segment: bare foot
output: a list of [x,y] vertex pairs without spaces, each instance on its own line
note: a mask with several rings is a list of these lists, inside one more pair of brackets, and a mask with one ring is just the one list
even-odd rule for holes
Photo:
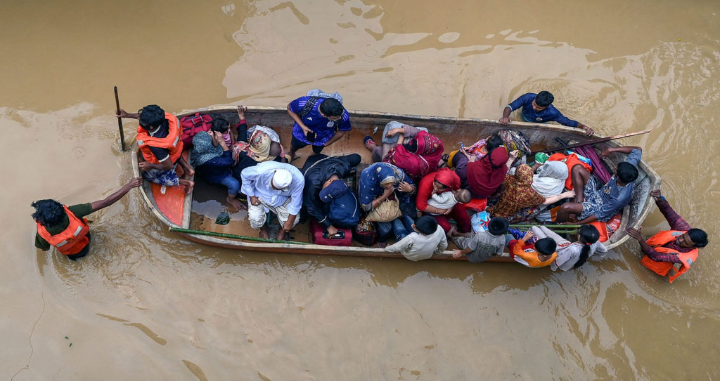
[[260,229],[259,236],[259,237],[265,239],[269,239],[269,230],[267,226],[265,225]]
[[191,194],[195,184],[193,181],[188,180],[184,179],[180,179],[180,184],[184,186],[185,186],[185,191],[186,195],[190,195]]
[[244,205],[234,196],[230,195],[226,198],[226,201],[234,208],[238,211],[243,210],[245,209]]
[[184,168],[182,178],[187,180],[191,179],[194,175],[195,173],[194,169],[190,168],[186,170]]

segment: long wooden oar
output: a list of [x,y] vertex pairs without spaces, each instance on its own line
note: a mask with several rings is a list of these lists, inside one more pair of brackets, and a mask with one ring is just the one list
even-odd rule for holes
[[285,241],[268,239],[238,235],[224,233],[220,233],[207,231],[203,231],[187,229],[171,227],[170,226],[169,230],[175,232],[202,235],[211,236],[234,239],[239,239],[243,240],[260,242],[275,243],[306,245],[310,245],[311,243],[292,241]]
[[[123,152],[126,151],[125,141],[124,140],[124,132],[122,122],[122,118],[118,117],[117,117],[119,129],[120,136],[121,146]],[[119,115],[120,111],[119,99],[117,86],[114,86],[114,90],[116,105],[116,115]]]
[[557,151],[579,147],[587,145],[590,145],[602,142],[619,139],[625,138],[638,135],[647,134],[653,130],[645,130],[643,131],[618,135],[602,138],[596,139],[586,142],[573,144],[565,146],[536,151],[534,151],[530,154],[540,153],[544,153]]

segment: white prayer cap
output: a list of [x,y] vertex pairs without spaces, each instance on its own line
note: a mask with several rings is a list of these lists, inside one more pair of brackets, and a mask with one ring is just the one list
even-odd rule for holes
[[284,169],[279,169],[275,171],[272,180],[272,184],[275,188],[280,189],[287,189],[291,183],[292,179],[292,175],[288,170]]

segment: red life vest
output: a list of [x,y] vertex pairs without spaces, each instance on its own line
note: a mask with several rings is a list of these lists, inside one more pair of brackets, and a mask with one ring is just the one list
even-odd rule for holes
[[[674,241],[679,236],[686,233],[685,231],[676,231],[671,230],[667,231],[662,231],[653,236],[646,241],[655,251],[665,253],[677,255],[682,262],[679,270],[675,268],[673,263],[669,262],[656,262],[646,255],[641,260],[641,264],[659,275],[664,276],[668,275],[669,283],[672,283],[678,277],[690,269],[691,266],[697,259],[699,251],[697,247],[688,252],[683,253],[669,248],[661,247],[664,245]],[[674,274],[669,275],[670,270],[674,270]]]
[[63,205],[65,211],[68,217],[69,222],[67,228],[63,231],[52,236],[41,223],[37,223],[38,234],[49,243],[53,246],[61,253],[65,255],[71,255],[76,254],[86,247],[89,242],[87,235],[89,231],[89,227],[85,219],[78,218],[69,210],[67,206]]
[[560,153],[555,153],[548,158],[547,161],[560,161],[564,162],[567,166],[568,170],[568,177],[565,182],[565,188],[569,190],[573,190],[572,177],[572,170],[574,166],[578,165],[582,165],[588,172],[592,172],[592,167],[588,164],[580,160],[575,153],[567,155]]
[[170,159],[174,164],[181,155],[184,147],[183,143],[180,139],[181,133],[177,117],[165,112],[165,116],[168,121],[169,127],[169,132],[167,136],[163,138],[157,138],[150,136],[147,130],[139,126],[137,129],[137,142],[145,160],[154,164],[158,164],[159,162],[155,155],[151,152],[150,147],[161,148],[166,149],[170,151]]

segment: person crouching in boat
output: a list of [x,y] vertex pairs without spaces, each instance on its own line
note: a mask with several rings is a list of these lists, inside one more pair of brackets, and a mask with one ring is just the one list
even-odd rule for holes
[[[662,231],[646,240],[642,237],[641,229],[626,228],[627,234],[638,241],[644,255],[641,262],[647,268],[662,276],[668,275],[670,283],[688,270],[695,262],[699,253],[699,248],[705,247],[708,242],[707,233],[701,229],[693,228],[679,215],[673,210],[668,201],[664,198],[659,190],[653,190],[651,194],[661,212],[669,223],[671,230]],[[680,264],[680,269],[674,271],[674,275],[669,273],[676,263]]]
[[113,204],[119,200],[131,190],[142,184],[142,178],[138,177],[133,179],[116,192],[104,199],[90,203],[73,205],[69,207],[51,199],[46,199],[33,202],[31,206],[35,208],[32,218],[37,222],[37,233],[35,239],[35,246],[44,251],[49,250],[51,245],[71,260],[76,260],[88,254],[90,239],[89,227],[84,217]]
[[454,251],[452,255],[455,259],[463,256],[467,256],[468,261],[472,263],[478,263],[486,261],[495,255],[499,256],[503,254],[506,242],[505,235],[508,231],[509,223],[506,219],[497,216],[489,221],[487,230],[481,231],[476,233],[472,232],[465,235],[451,231],[452,236],[459,236],[453,239],[453,241],[459,249]]
[[[182,156],[183,148],[183,143],[181,139],[182,131],[177,117],[165,111],[157,105],[148,105],[136,113],[130,114],[121,109],[117,117],[122,118],[130,118],[139,120],[136,139],[144,160],[138,165],[144,179],[162,186],[177,186],[181,184],[185,186],[186,194],[190,194],[195,183],[189,180],[195,172]],[[179,178],[175,170],[178,163],[184,171],[183,177]]]
[[237,198],[237,195],[240,189],[240,183],[232,174],[231,168],[234,164],[231,152],[221,132],[216,129],[216,125],[220,125],[226,128],[229,124],[226,120],[218,118],[212,121],[213,126],[211,132],[200,131],[194,136],[192,141],[193,145],[190,155],[190,163],[196,169],[196,173],[211,183],[225,186],[228,190],[228,195],[226,200],[231,206],[237,210],[243,209],[243,206]]
[[545,123],[549,121],[554,121],[563,125],[582,129],[586,131],[587,135],[593,135],[594,131],[590,127],[566,117],[552,105],[554,98],[553,94],[547,91],[542,91],[536,94],[534,93],[527,93],[519,97],[505,107],[503,111],[503,115],[499,122],[504,125],[510,124],[510,114],[515,110],[522,107],[521,114],[523,121],[534,123]]
[[282,228],[278,230],[276,239],[285,240],[289,232],[299,221],[297,217],[301,209],[304,185],[304,178],[299,170],[291,164],[268,161],[245,169],[242,173],[242,183],[241,192],[248,197],[248,218],[253,229],[260,229],[259,237],[264,238],[269,238],[269,232],[267,224],[267,213],[271,211],[276,214]]
[[388,252],[398,252],[411,261],[417,261],[431,258],[436,253],[441,253],[446,249],[448,245],[445,233],[441,226],[430,216],[423,216],[418,218],[412,226],[413,232],[394,244],[386,247],[384,250]]
[[[600,156],[605,157],[614,152],[623,153],[628,155],[625,161],[618,164],[617,173],[603,187],[597,188],[597,177],[591,176],[584,188],[584,199],[583,203],[569,202],[562,205],[557,215],[557,222],[566,222],[570,220],[570,214],[579,215],[577,224],[586,224],[596,221],[606,222],[631,202],[635,179],[639,176],[638,166],[642,156],[642,148],[629,146],[623,147],[606,148]],[[580,192],[579,188],[574,191]]]
[[319,154],[310,156],[303,167],[302,171],[305,179],[305,185],[303,203],[308,214],[327,230],[328,235],[332,236],[338,233],[338,228],[347,229],[353,228],[358,224],[360,216],[360,208],[357,196],[353,190],[349,189],[342,179],[350,175],[352,170],[361,162],[361,156],[356,154],[334,157]]
[[292,133],[291,147],[289,152],[290,160],[294,159],[297,150],[312,144],[313,153],[320,153],[325,147],[330,146],[351,130],[351,126],[349,114],[342,105],[342,98],[336,92],[331,95],[318,92],[318,96],[306,96],[298,98],[288,104],[288,113],[295,122]]
[[533,243],[528,242],[535,237],[536,233],[541,234],[538,227],[533,226],[531,231],[526,232],[524,236],[518,240],[514,239],[507,244],[510,251],[510,256],[517,262],[529,268],[539,268],[549,266],[556,260],[557,256],[556,250],[557,246],[556,242],[551,238],[547,237],[537,240]]

